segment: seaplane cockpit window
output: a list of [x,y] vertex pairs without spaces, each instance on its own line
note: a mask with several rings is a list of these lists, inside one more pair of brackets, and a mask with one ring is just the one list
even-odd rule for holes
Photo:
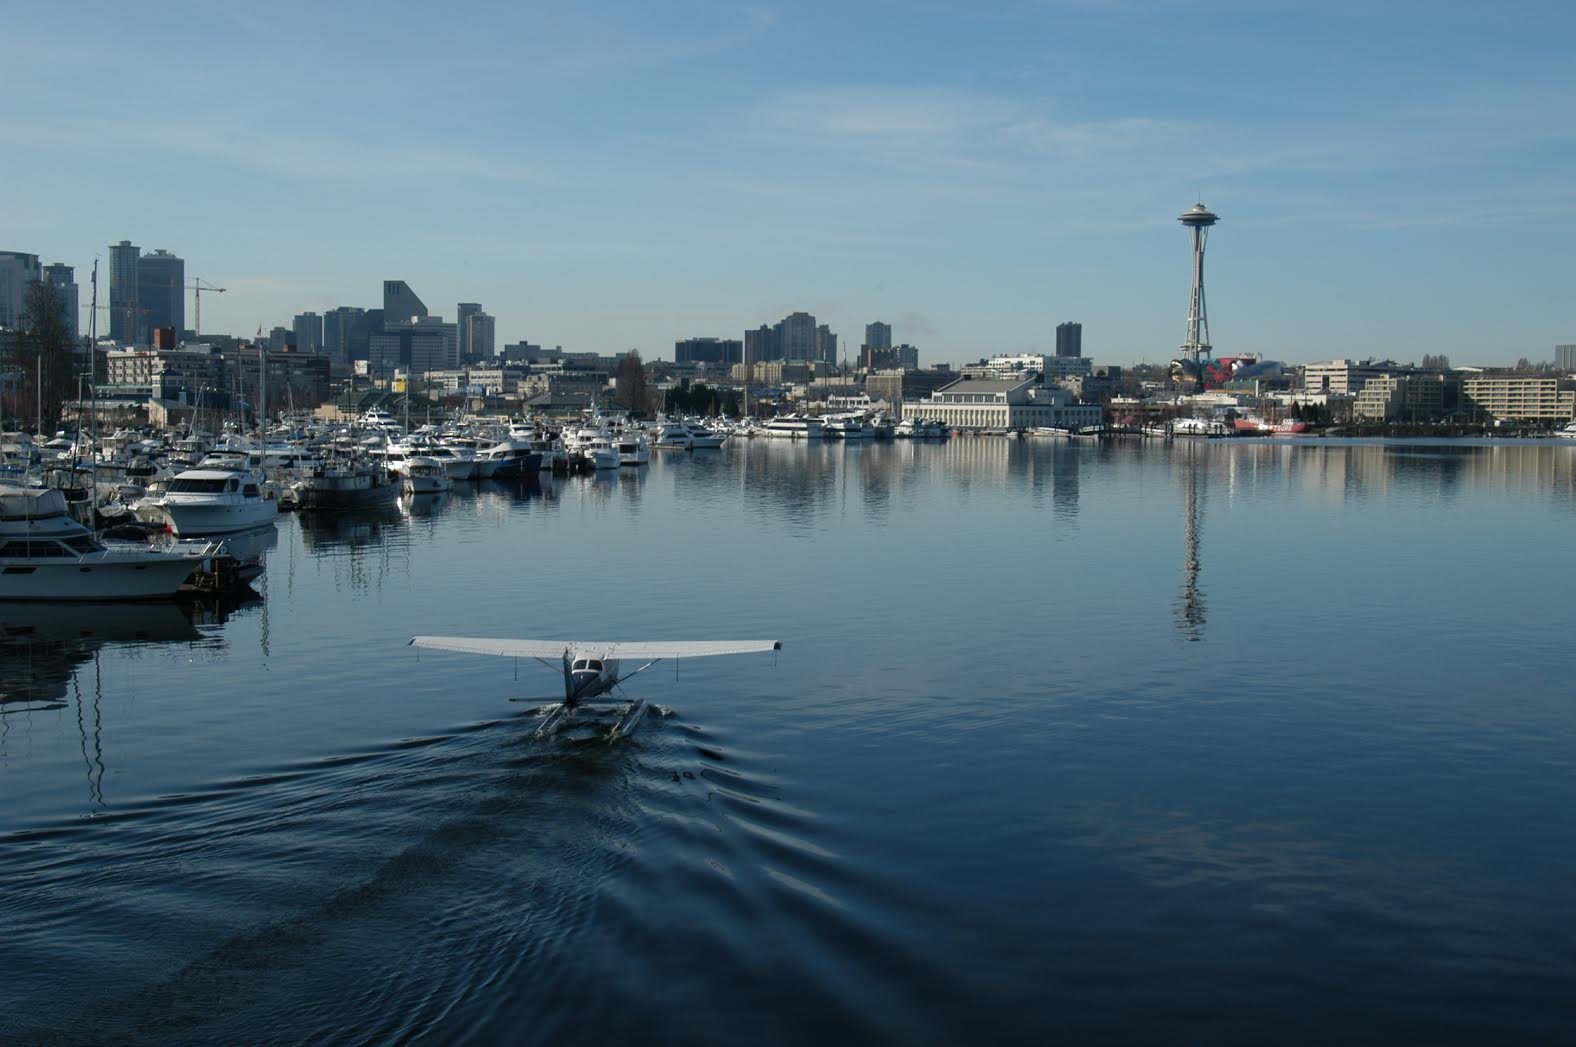
[[583,659],[573,661],[571,669],[575,671],[587,669],[587,660]]
[[603,662],[595,660],[591,660],[587,662],[587,668],[593,671],[601,672],[603,669]]

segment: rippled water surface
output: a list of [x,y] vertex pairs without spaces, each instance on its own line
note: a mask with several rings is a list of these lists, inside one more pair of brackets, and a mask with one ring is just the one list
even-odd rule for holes
[[[976,438],[937,444],[743,445],[523,490],[494,485],[363,517],[283,519],[267,545],[263,598],[234,606],[0,610],[0,1041],[226,1042],[469,1041],[716,1043],[1154,1040],[1299,1042],[1564,1038],[1576,1024],[1576,724],[1572,614],[1576,448],[1535,444],[1271,442],[1073,445]],[[619,746],[535,740],[535,709],[562,685],[534,663],[413,651],[413,633],[604,639],[778,638],[781,655],[659,664],[629,686],[671,710]]]

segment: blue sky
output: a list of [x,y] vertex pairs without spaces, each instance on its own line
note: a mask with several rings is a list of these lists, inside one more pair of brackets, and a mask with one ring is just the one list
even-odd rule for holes
[[378,305],[383,278],[405,278],[435,311],[453,319],[457,300],[479,300],[497,317],[500,340],[670,357],[675,337],[726,335],[808,308],[857,349],[866,321],[884,319],[929,362],[1047,348],[1059,320],[1084,322],[1086,354],[1112,363],[1170,359],[1185,332],[1188,241],[1175,216],[1199,198],[1223,216],[1210,241],[1209,288],[1216,353],[1252,351],[1287,360],[1448,353],[1456,363],[1549,359],[1553,343],[1576,341],[1571,289],[1576,203],[1576,6],[1568,3],[1285,3],[1274,0],[1008,0],[998,4],[937,2],[264,5],[23,3],[7,5],[0,119],[0,247],[77,265],[84,295],[92,259],[121,238],[186,257],[188,273],[230,288],[204,300],[204,328],[244,333],[339,304]]

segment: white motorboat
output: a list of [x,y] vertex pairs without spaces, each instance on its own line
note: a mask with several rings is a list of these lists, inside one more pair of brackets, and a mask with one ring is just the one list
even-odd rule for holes
[[399,464],[404,490],[414,495],[432,495],[452,490],[453,479],[445,463],[434,458],[421,455],[403,457]]
[[763,434],[772,438],[805,440],[823,438],[823,429],[820,419],[790,414],[772,418],[764,425]]
[[91,530],[70,517],[62,491],[0,485],[0,600],[69,601],[105,601],[171,598],[206,556],[213,553],[213,545],[162,552],[139,546],[109,547],[98,541]]
[[692,422],[686,424],[690,437],[693,449],[710,449],[721,448],[728,438],[728,434],[714,430],[702,424]]
[[643,435],[633,431],[626,431],[615,437],[614,444],[621,466],[637,466],[650,462],[650,447]]
[[544,454],[536,449],[535,440],[511,436],[507,436],[491,447],[479,452],[477,460],[489,463],[491,476],[501,479],[508,478],[533,478],[538,475],[544,460]]
[[237,532],[273,525],[280,507],[272,492],[267,490],[261,477],[253,471],[216,468],[198,468],[183,471],[170,480],[163,494],[142,499],[136,507],[137,516],[145,521],[167,523],[177,534],[189,536]]
[[1576,421],[1572,421],[1561,429],[1554,432],[1552,435],[1559,438],[1576,439]]
[[824,437],[829,438],[849,440],[867,439],[874,436],[874,427],[868,425],[861,416],[854,414],[827,416],[821,419]]
[[654,448],[660,450],[691,450],[694,446],[694,439],[689,427],[680,423],[669,422],[661,425],[652,442]]

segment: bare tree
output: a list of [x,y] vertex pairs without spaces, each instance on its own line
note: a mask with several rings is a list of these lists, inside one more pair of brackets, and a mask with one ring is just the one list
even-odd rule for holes
[[43,416],[36,419],[39,433],[52,432],[58,423],[62,404],[74,394],[74,372],[73,343],[62,297],[54,287],[41,281],[34,281],[27,288],[18,340],[17,366],[22,372],[24,388],[22,408],[24,415],[30,405]]

